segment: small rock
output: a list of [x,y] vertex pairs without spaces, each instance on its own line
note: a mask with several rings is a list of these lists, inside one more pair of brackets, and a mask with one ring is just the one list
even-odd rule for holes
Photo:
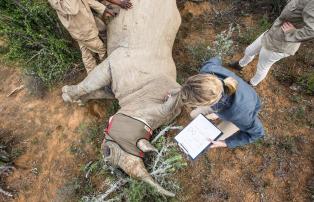
[[301,86],[300,86],[296,84],[292,84],[290,87],[291,90],[296,91],[300,91],[301,90]]

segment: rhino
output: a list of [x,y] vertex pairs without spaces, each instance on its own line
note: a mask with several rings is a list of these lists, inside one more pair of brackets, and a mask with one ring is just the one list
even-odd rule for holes
[[162,194],[173,197],[174,194],[166,190],[153,180],[145,167],[142,158],[145,152],[156,151],[149,141],[153,130],[173,120],[180,112],[180,107],[178,103],[178,96],[172,96],[165,101],[165,96],[170,92],[181,87],[176,81],[176,67],[172,57],[172,50],[175,38],[181,23],[181,17],[175,0],[156,1],[142,0],[132,0],[133,8],[127,11],[121,10],[119,14],[109,25],[107,47],[108,57],[93,69],[84,80],[76,85],[67,85],[62,88],[62,96],[65,102],[72,102],[80,100],[85,102],[91,99],[117,99],[121,109],[111,117],[102,146],[103,155],[106,161],[111,164],[119,167],[130,176],[147,182]]

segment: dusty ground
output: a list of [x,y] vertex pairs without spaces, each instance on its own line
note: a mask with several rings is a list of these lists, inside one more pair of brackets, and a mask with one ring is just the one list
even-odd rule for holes
[[[263,103],[261,115],[267,134],[265,140],[249,146],[233,150],[223,149],[212,150],[195,161],[190,161],[187,168],[178,172],[174,177],[178,179],[182,187],[182,191],[178,195],[178,201],[312,201],[314,185],[313,168],[314,101],[312,97],[290,89],[291,83],[279,82],[274,70],[262,84],[256,89]],[[5,198],[0,194],[0,201],[76,201],[73,190],[64,190],[65,185],[76,182],[82,175],[82,169],[89,161],[99,159],[98,149],[102,138],[101,133],[97,130],[98,135],[91,133],[84,134],[79,130],[90,123],[103,125],[107,118],[114,110],[115,106],[109,101],[89,104],[85,107],[81,107],[64,104],[61,99],[59,86],[52,90],[42,99],[31,96],[24,90],[9,97],[6,96],[10,91],[22,83],[22,75],[17,69],[0,64],[0,141],[14,139],[14,147],[19,154],[14,163],[17,168],[10,176],[5,179],[5,189],[15,193],[15,199]],[[216,1],[219,3],[203,3],[199,4],[188,2],[179,4],[183,20],[174,49],[174,57],[177,64],[179,75],[179,80],[184,80],[187,76],[197,72],[197,64],[192,62],[187,47],[200,42],[209,44],[214,39],[216,34],[227,28],[229,23],[235,20],[228,12],[232,7],[229,1]],[[300,66],[300,55],[289,58],[288,62],[275,65],[274,69],[279,69],[286,65]],[[258,20],[249,16],[243,16],[238,19],[245,28],[251,26]],[[105,185],[105,176],[95,176],[92,183],[100,191]],[[256,60],[242,73],[247,80],[254,72]],[[234,59],[240,58],[244,45],[237,42],[238,46]],[[177,120],[183,124],[187,123],[189,118],[182,114]],[[225,11],[227,15],[220,15],[218,11]],[[233,58],[227,57],[225,62]],[[313,68],[312,64],[304,64]],[[66,199],[64,195],[70,195]]]

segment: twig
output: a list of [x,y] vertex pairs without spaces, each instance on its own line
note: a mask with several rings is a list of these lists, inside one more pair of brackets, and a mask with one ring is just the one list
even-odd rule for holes
[[181,126],[173,126],[173,124],[169,125],[171,126],[168,126],[165,128],[160,132],[159,133],[152,141],[151,143],[155,143],[160,137],[166,135],[164,134],[170,130],[181,130],[184,128]]
[[150,173],[153,177],[154,176],[161,174],[166,174],[167,170],[173,167],[171,166],[173,165],[168,165],[164,166],[166,167],[160,168]]
[[86,180],[88,178],[91,171],[91,166],[93,163],[93,161],[90,161],[85,167],[85,171],[86,171],[85,176]]
[[11,171],[15,169],[15,167],[13,166],[7,165],[3,165],[5,166],[0,166],[0,175],[2,175],[4,173],[5,174],[10,172]]
[[14,89],[8,94],[7,93],[7,97],[8,97],[21,90],[24,88],[24,85],[20,85],[22,86],[17,87]]
[[106,200],[103,202],[115,202],[120,201],[118,202],[122,201],[123,193],[122,193],[117,196],[111,199]]
[[125,185],[129,180],[127,177],[127,179],[121,178],[113,184],[106,192],[98,197],[95,201],[96,202],[100,202],[105,200],[103,199],[106,199],[109,195],[117,190],[121,187]]
[[0,193],[1,193],[9,197],[13,197],[13,195],[11,193],[4,190],[0,187]]
[[159,152],[155,160],[154,161],[154,167],[153,165],[152,169],[153,167],[152,172],[154,172],[159,162],[159,161],[161,158],[165,149],[166,149],[166,147],[162,147],[161,151]]
[[41,49],[28,60],[25,62],[28,63],[33,59],[42,53],[45,49],[46,48],[43,48]]

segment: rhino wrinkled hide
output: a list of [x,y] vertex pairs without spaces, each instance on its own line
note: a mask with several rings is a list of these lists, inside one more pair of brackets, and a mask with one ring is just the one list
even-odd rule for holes
[[[120,109],[117,113],[121,113],[134,118],[138,118],[145,121],[150,127],[153,130],[173,120],[181,111],[177,100],[177,96],[171,96],[165,103],[165,96],[174,89],[180,88],[180,86],[176,81],[176,68],[172,56],[172,52],[173,44],[181,22],[181,17],[176,4],[176,0],[158,1],[132,0],[133,8],[128,10],[121,10],[120,14],[112,20],[108,27],[108,38],[107,43],[108,57],[101,63],[93,69],[83,81],[76,85],[63,87],[63,92],[62,96],[65,101],[72,102],[82,98],[90,98],[89,94],[106,87],[110,88],[115,98],[119,101]],[[120,160],[116,164],[124,170],[128,174],[139,178],[153,186],[161,193],[171,196],[172,194],[168,192],[154,182],[146,170],[142,160],[123,151],[119,151],[115,148],[116,153],[113,155],[120,155]],[[112,95],[104,93],[104,98]]]
[[119,146],[119,145],[111,141],[104,141],[102,145],[102,149],[104,157],[105,162],[109,163],[113,166],[117,166],[119,167],[126,173],[131,177],[135,178],[136,179],[141,180],[149,184],[153,187],[160,193],[170,197],[174,197],[176,195],[173,193],[168,191],[163,188],[157,183],[155,182],[148,172],[145,167],[142,159],[133,155],[127,153],[122,150]]

